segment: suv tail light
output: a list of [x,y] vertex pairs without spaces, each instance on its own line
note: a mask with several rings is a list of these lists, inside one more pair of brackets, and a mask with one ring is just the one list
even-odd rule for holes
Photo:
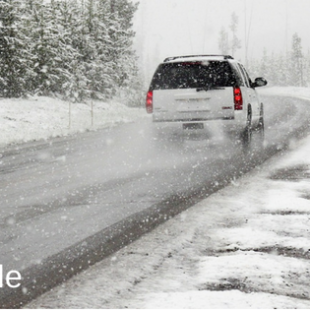
[[153,111],[153,91],[148,91],[146,99],[146,109],[147,113],[152,113]]
[[240,87],[234,87],[234,109],[237,110],[242,110],[243,108],[243,102],[242,93]]

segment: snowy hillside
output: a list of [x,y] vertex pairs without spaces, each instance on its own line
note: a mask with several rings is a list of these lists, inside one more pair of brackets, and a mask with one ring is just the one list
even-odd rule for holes
[[51,137],[65,136],[71,134],[113,126],[119,123],[129,122],[137,120],[138,118],[147,116],[144,109],[130,108],[116,101],[106,102],[94,101],[92,110],[92,103],[84,104],[80,103],[74,104],[57,99],[45,97],[33,97],[29,99],[4,99],[0,100],[0,118],[2,134],[0,136],[0,146],[13,143],[18,143],[43,139],[47,139]]

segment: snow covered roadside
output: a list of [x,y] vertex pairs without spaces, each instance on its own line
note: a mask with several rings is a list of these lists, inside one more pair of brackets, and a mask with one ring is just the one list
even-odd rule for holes
[[259,93],[269,96],[284,96],[297,98],[301,99],[310,100],[310,88],[300,87],[282,87],[278,86],[280,87],[266,87],[258,89]]
[[1,128],[0,143],[0,147],[12,143],[18,143],[50,138],[53,137],[64,136],[89,130],[96,130],[102,128],[109,127],[119,123],[134,121],[141,117],[146,117],[147,115],[144,109],[130,108],[116,101],[107,102],[93,101],[93,113],[92,111],[91,102],[70,104],[64,101],[47,97],[32,97],[28,99],[0,99],[0,124]]
[[85,271],[65,284],[44,295],[29,305],[30,308],[172,308],[310,308],[310,293],[309,289],[310,267],[310,137],[294,144],[294,149],[277,155],[264,164],[222,190],[214,194],[197,205],[165,223],[152,232],[109,258]]
[[[0,99],[0,126],[2,133],[0,136],[0,147],[8,144],[25,142],[64,136],[81,132],[108,127],[121,123],[134,121],[142,117],[149,117],[143,108],[129,108],[122,104],[116,101],[107,102],[97,101],[93,101],[93,113],[91,102],[70,104],[59,99],[47,97],[31,97],[27,99]],[[266,95],[275,96],[280,95],[297,97],[310,100],[310,88],[284,87],[259,88],[259,92]]]

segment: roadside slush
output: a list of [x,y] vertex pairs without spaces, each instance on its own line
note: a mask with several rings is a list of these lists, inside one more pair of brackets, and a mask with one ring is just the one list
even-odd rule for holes
[[279,153],[243,177],[234,181],[228,186],[163,224],[148,234],[50,292],[42,296],[28,305],[29,308],[125,308],[302,308],[310,308],[310,293],[309,289],[310,271],[310,136],[300,141],[291,141],[291,150]]

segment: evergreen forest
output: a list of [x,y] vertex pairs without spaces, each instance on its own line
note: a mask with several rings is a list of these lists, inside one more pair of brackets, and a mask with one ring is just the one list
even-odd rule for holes
[[107,99],[114,96],[122,89],[133,93],[138,86],[138,76],[137,59],[132,47],[134,35],[132,28],[132,20],[138,6],[129,0],[0,0],[0,96],[9,98],[24,96],[28,94],[47,95],[56,95],[71,101],[80,101],[88,98]]

